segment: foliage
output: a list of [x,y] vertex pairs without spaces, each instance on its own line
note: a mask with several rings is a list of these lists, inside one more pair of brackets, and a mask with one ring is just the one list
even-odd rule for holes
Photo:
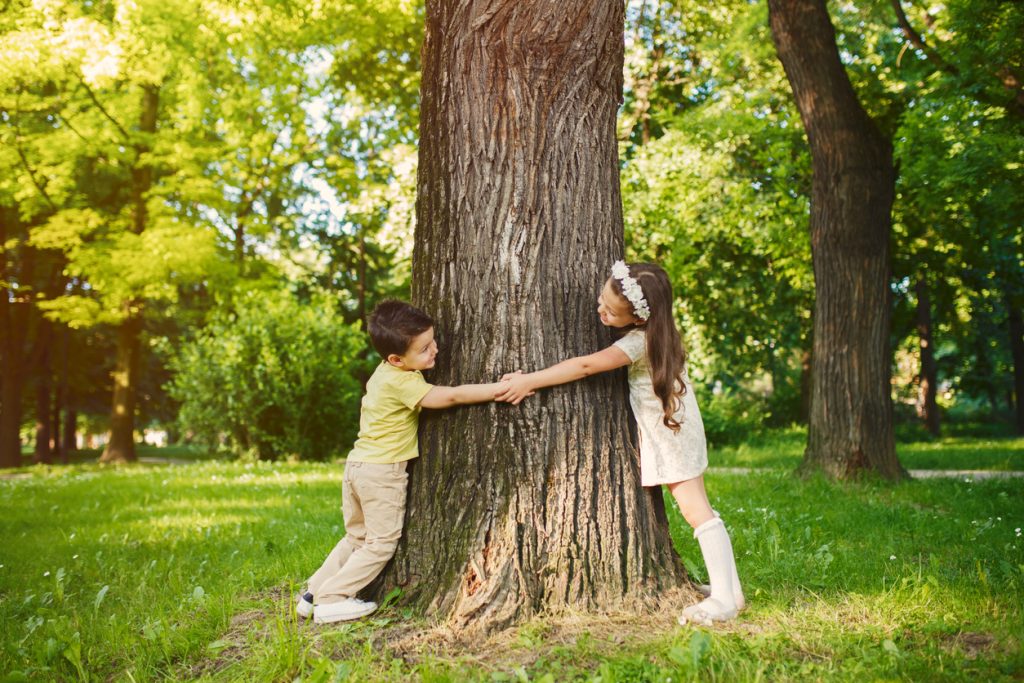
[[[638,26],[627,52],[627,102],[621,125],[627,127],[622,182],[628,252],[632,258],[657,262],[667,269],[680,302],[679,316],[690,350],[692,373],[697,380],[725,387],[731,394],[730,403],[749,399],[747,408],[734,414],[775,412],[783,422],[800,419],[799,402],[774,390],[799,381],[801,355],[809,349],[813,285],[807,229],[811,164],[798,117],[783,73],[772,49],[764,6],[740,2],[719,3],[712,9],[700,4],[682,1],[639,5]],[[638,134],[637,109],[650,116],[650,125]],[[767,376],[768,403],[756,397]],[[679,15],[691,18],[679,25]]]
[[[410,657],[391,649],[383,629],[430,628],[394,607],[366,621],[322,628],[295,621],[291,596],[342,534],[338,500],[342,470],[338,464],[213,462],[179,466],[33,468],[17,478],[0,479],[0,542],[6,550],[0,566],[0,617],[6,626],[0,639],[0,671],[29,680],[76,680],[80,667],[90,679],[167,680],[417,680],[443,681],[642,680],[1014,680],[1024,669],[1021,590],[1024,586],[1024,539],[1015,531],[1024,515],[1022,480],[924,480],[896,487],[873,481],[841,484],[792,478],[780,470],[740,474],[711,473],[708,494],[730,529],[749,604],[737,624],[712,630],[686,629],[644,616],[572,617],[573,631],[560,638],[555,617],[546,616],[489,642],[473,641],[467,651],[425,647]],[[674,505],[666,501],[675,545],[688,565],[702,575],[697,545]],[[999,450],[999,445],[967,442],[964,447]],[[936,465],[949,466],[938,448]]]
[[366,338],[356,325],[343,322],[334,301],[323,295],[304,303],[287,294],[261,294],[240,298],[233,310],[219,313],[197,337],[183,345],[173,362],[175,373],[169,392],[182,403],[179,418],[183,429],[192,432],[198,440],[214,447],[221,443],[238,456],[254,454],[263,460],[289,456],[318,461],[343,454],[355,439],[359,422],[360,375],[367,371]]

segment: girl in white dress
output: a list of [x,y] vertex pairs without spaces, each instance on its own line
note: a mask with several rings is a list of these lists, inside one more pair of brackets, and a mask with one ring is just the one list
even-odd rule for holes
[[672,316],[672,291],[666,272],[654,264],[628,264],[616,261],[598,299],[598,314],[603,325],[627,332],[616,343],[599,352],[566,360],[543,370],[527,374],[515,373],[504,376],[510,384],[496,399],[516,404],[538,389],[561,384],[629,365],[629,398],[640,436],[641,477],[643,486],[667,485],[684,517],[693,528],[708,570],[711,588],[703,587],[707,599],[683,609],[679,622],[705,624],[732,619],[745,605],[728,532],[708,501],[702,476],[707,466],[707,448],[702,420],[686,371],[686,354]]

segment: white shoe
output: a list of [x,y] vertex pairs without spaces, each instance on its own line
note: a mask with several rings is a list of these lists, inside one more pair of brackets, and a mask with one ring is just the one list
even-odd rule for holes
[[691,623],[709,627],[715,622],[731,620],[737,616],[736,608],[731,608],[712,598],[708,598],[697,604],[686,607],[678,618],[678,623],[684,626]]
[[[733,591],[737,609],[738,612],[742,612],[746,608],[745,598],[738,584],[734,580],[733,587]],[[698,592],[704,597],[707,598],[711,596],[711,588],[709,584],[698,584],[696,587]]]
[[314,608],[311,593],[307,592],[299,595],[297,600],[296,609],[296,614],[303,619],[308,619],[313,616]]
[[321,624],[358,619],[371,613],[377,609],[377,604],[373,602],[363,601],[353,598],[348,598],[338,602],[316,605],[313,610],[313,618],[315,623]]

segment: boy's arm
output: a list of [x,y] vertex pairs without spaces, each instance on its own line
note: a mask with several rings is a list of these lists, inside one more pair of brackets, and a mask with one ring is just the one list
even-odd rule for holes
[[502,379],[507,381],[505,388],[498,394],[497,399],[516,405],[535,391],[542,388],[572,382],[596,374],[619,368],[631,363],[629,356],[619,348],[613,345],[601,351],[585,356],[580,356],[566,360],[543,370],[527,374],[506,374]]
[[433,386],[420,402],[420,406],[424,408],[440,409],[452,407],[458,405],[469,404],[493,401],[507,384],[507,382],[498,382],[483,384],[468,384],[451,387],[447,386]]

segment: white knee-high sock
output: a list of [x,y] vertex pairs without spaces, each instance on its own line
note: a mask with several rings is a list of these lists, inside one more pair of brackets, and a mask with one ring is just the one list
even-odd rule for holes
[[[734,599],[736,604],[737,610],[742,611],[745,607],[745,598],[738,575],[735,561],[732,562],[732,590]],[[707,597],[711,597],[711,588],[709,584],[700,584],[697,588],[701,594]],[[716,510],[712,510],[716,518],[720,518],[720,514]]]
[[720,518],[715,517],[694,529],[694,535],[700,545],[708,572],[711,591],[710,598],[721,605],[728,612],[732,612],[738,608],[738,600],[743,593],[739,590],[739,582],[730,539],[724,524]]

